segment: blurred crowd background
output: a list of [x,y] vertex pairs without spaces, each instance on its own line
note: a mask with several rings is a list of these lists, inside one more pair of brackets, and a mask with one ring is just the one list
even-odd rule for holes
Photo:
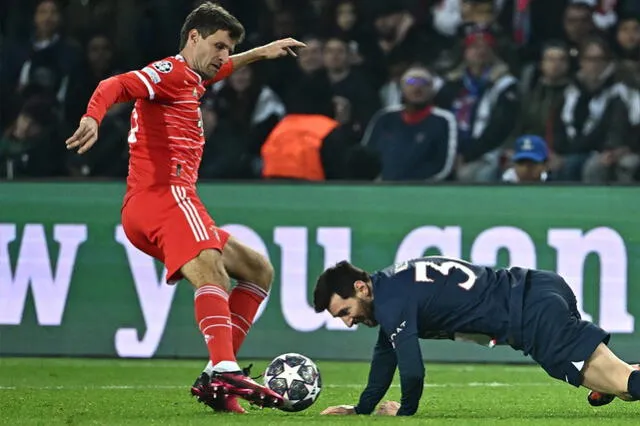
[[[241,51],[284,37],[293,36],[309,45],[297,57],[258,63],[241,70],[210,88],[201,105],[207,142],[200,172],[201,179],[246,180],[269,179],[498,182],[558,181],[596,183],[640,182],[640,0],[229,0],[219,2],[238,17],[246,28],[247,38],[236,50]],[[121,104],[111,109],[101,126],[98,144],[83,157],[65,150],[64,141],[73,132],[97,83],[112,75],[146,66],[150,62],[178,53],[179,30],[188,12],[199,3],[189,0],[1,0],[0,5],[0,179],[83,177],[122,179],[127,173],[127,136],[132,104]]]

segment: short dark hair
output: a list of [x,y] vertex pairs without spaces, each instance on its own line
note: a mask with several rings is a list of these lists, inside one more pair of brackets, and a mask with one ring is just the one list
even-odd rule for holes
[[561,50],[568,55],[569,53],[569,49],[568,45],[564,41],[557,39],[552,39],[547,41],[542,45],[541,52],[542,57],[549,50]]
[[238,43],[243,41],[245,34],[245,30],[242,24],[229,12],[221,6],[207,1],[203,3],[190,12],[186,18],[180,33],[180,50],[183,49],[187,42],[189,32],[194,28],[204,38],[208,37],[219,30],[228,31],[231,39]]
[[613,59],[613,53],[610,45],[606,39],[596,34],[586,37],[581,46],[580,51],[580,56],[584,55],[584,53],[589,47],[594,45],[600,48],[604,55],[605,59],[609,60]]
[[325,40],[325,43],[328,43],[330,41],[336,41],[340,42],[345,45],[345,46],[348,50],[351,40],[349,38],[341,34],[337,33],[333,33],[333,34],[328,35]]
[[581,1],[568,3],[566,7],[565,12],[569,10],[570,9],[580,10],[592,14],[594,13],[595,9],[592,5],[585,0]]
[[333,294],[338,294],[341,298],[346,299],[355,296],[354,282],[360,280],[365,282],[369,281],[369,274],[365,271],[356,267],[345,260],[325,270],[318,278],[314,292],[314,310],[319,313],[328,309],[329,304]]

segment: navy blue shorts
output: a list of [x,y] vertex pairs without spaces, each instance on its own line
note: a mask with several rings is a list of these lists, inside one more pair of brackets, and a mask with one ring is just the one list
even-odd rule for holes
[[600,343],[608,343],[611,335],[591,322],[581,320],[575,296],[571,289],[561,276],[549,271],[530,270],[524,295],[522,319],[523,345],[524,352],[532,357],[550,376],[578,387],[582,384],[583,378],[581,372],[583,366]]

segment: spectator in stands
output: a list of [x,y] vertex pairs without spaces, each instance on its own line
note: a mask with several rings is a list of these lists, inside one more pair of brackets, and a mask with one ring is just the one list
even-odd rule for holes
[[578,70],[579,66],[579,54],[583,42],[597,31],[593,21],[593,14],[594,10],[587,0],[578,0],[567,5],[564,14],[563,25],[565,33],[565,41],[569,47],[570,59],[570,70],[572,74]]
[[[305,31],[301,37],[295,37],[306,44],[307,48],[297,51],[298,58],[285,58],[281,61],[262,61],[257,63],[255,68],[257,74],[264,77],[262,81],[278,94],[281,98],[285,98],[292,85],[301,75],[314,72],[322,68],[322,39],[314,33]],[[264,35],[255,43],[242,47],[247,49],[281,37],[292,37],[299,31],[306,30],[304,26],[300,23],[301,17],[295,14],[293,8],[277,10],[271,18],[272,23],[269,34]],[[283,33],[291,29],[292,33]]]
[[515,143],[515,148],[510,158],[513,166],[505,171],[502,177],[502,182],[517,183],[530,183],[547,181],[548,177],[548,166],[549,154],[547,145],[543,139],[536,135],[525,135],[518,138]]
[[517,80],[510,74],[506,65],[494,52],[495,38],[488,32],[482,31],[468,35],[465,40],[465,59],[462,65],[447,76],[447,81],[438,94],[436,101],[438,105],[453,112],[458,126],[458,145],[459,155],[457,167],[457,177],[464,182],[490,182],[499,180],[499,169],[500,147],[506,142],[516,123],[519,111]]
[[348,102],[349,107],[352,111],[351,117],[354,124],[358,129],[364,129],[373,115],[379,109],[380,104],[374,88],[370,85],[370,81],[364,77],[358,70],[354,70],[349,62],[348,45],[346,41],[338,37],[331,37],[324,43],[324,65],[331,84],[334,96],[342,98],[335,101],[340,102]]
[[[261,168],[260,159],[261,146],[276,125],[285,114],[285,108],[283,102],[273,90],[260,82],[252,66],[248,66],[237,70],[229,78],[218,83],[212,88],[213,105],[216,117],[221,126],[218,132],[226,131],[234,134],[234,143],[232,147],[225,143],[226,139],[217,140],[213,138],[207,141],[208,156],[203,161],[201,176],[205,177],[218,178],[224,177],[249,179],[259,177]],[[215,163],[221,165],[219,159],[226,158],[223,172],[220,168],[208,163],[212,158],[216,158]]]
[[619,59],[620,75],[624,82],[637,89],[640,89],[640,15],[636,16],[622,17],[619,22],[616,33],[616,53]]
[[[554,140],[554,149],[560,157],[560,166],[557,173],[557,180],[573,181],[604,182],[613,179],[625,179],[624,175],[637,167],[638,156],[630,152],[629,139],[632,126],[640,124],[640,102],[637,92],[617,81],[614,74],[615,68],[611,51],[607,43],[601,38],[593,37],[584,42],[580,58],[580,70],[577,75],[575,82],[568,87],[565,93]],[[618,172],[618,176],[610,176]]]
[[[331,94],[330,82],[324,68],[324,60],[323,53],[324,43],[322,39],[315,35],[307,35],[301,40],[308,46],[304,49],[302,49],[298,52],[297,65],[298,69],[296,75],[292,77],[286,83],[286,89],[284,97],[286,110],[290,110],[290,103],[300,104],[307,101],[304,99],[310,97],[303,88],[313,80],[318,80],[316,85],[325,85]],[[312,98],[310,101],[315,102]],[[318,100],[320,104],[323,102]]]
[[323,68],[323,41],[320,37],[313,35],[307,35],[301,40],[308,46],[304,49],[301,49],[298,53],[298,65],[303,74],[309,75]]
[[430,43],[424,32],[416,25],[414,17],[403,7],[401,3],[393,0],[381,0],[371,4],[373,17],[375,33],[362,48],[362,53],[364,57],[363,66],[367,71],[371,73],[373,82],[377,91],[387,80],[388,58],[394,55],[401,54],[412,62],[420,60],[427,62],[433,59],[438,49]]
[[8,128],[0,141],[0,177],[10,179],[38,177],[50,177],[62,175],[62,169],[64,154],[60,124],[57,119],[55,108],[55,104],[50,98],[42,96],[32,96],[24,104],[14,123]]
[[330,9],[330,13],[328,25],[329,29],[329,34],[340,38],[347,41],[357,43],[349,47],[356,53],[367,37],[367,32],[364,27],[364,23],[356,0],[336,0]]
[[434,6],[433,12],[434,16],[434,24],[441,34],[445,34],[446,38],[436,39],[439,46],[436,59],[429,63],[435,71],[442,74],[450,72],[463,61],[464,49],[464,38],[471,33],[481,31],[490,31],[495,39],[495,49],[498,54],[507,64],[512,72],[516,72],[519,66],[516,46],[509,34],[505,33],[497,20],[500,4],[492,0],[444,0],[440,6]]
[[544,137],[552,146],[553,138],[554,120],[563,101],[564,91],[570,82],[569,69],[569,53],[567,47],[563,42],[551,41],[542,48],[542,58],[539,64],[540,76],[537,82],[531,91],[526,91],[522,96],[520,114],[514,135],[530,134]]
[[421,180],[441,181],[447,179],[452,173],[457,150],[457,128],[454,115],[447,111],[433,106],[434,95],[433,86],[434,80],[427,68],[420,66],[412,66],[404,74],[401,81],[403,97],[403,106],[399,108],[390,108],[379,111],[371,121],[363,139],[362,144],[379,153],[382,167],[380,179],[386,181]]
[[34,28],[32,37],[28,44],[14,43],[9,43],[6,53],[3,48],[0,77],[2,81],[0,92],[2,99],[0,110],[1,114],[12,118],[16,116],[24,100],[35,93],[44,94],[56,98],[60,103],[65,101],[69,72],[77,66],[79,58],[79,52],[71,43],[62,36],[61,27],[61,16],[58,3],[53,0],[39,0],[36,6],[33,17]]
[[[114,47],[110,37],[103,33],[96,33],[89,37],[86,44],[85,55],[82,65],[72,71],[69,79],[68,98],[65,103],[65,118],[69,123],[76,124],[86,110],[86,106],[93,92],[100,81],[109,77],[125,71],[116,66],[114,55]],[[108,112],[111,114],[128,109],[126,104],[118,104]]]
[[30,49],[29,58],[22,65],[18,82],[18,91],[24,90],[28,86],[35,86],[41,91],[55,96],[58,102],[65,102],[69,73],[78,66],[80,57],[78,48],[62,37],[61,30],[61,15],[58,3],[53,0],[41,0],[37,5],[34,16],[35,29]]
[[[117,104],[110,108],[101,125],[99,136],[99,142],[94,149],[81,156],[72,151],[66,151],[66,164],[68,173],[72,176],[81,176],[122,177],[126,176],[128,149],[126,140],[130,124],[130,113],[134,102]],[[85,59],[81,65],[70,74],[68,94],[64,107],[64,118],[67,126],[74,127],[80,119],[93,92],[101,80],[125,71],[116,67],[114,56],[114,48],[111,40],[106,34],[96,33],[89,37],[86,44]]]

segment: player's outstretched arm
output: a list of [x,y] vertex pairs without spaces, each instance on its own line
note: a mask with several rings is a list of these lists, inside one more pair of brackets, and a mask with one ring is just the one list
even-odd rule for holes
[[336,415],[357,414],[371,414],[379,402],[384,396],[392,382],[396,367],[396,358],[394,350],[387,336],[381,328],[379,334],[378,340],[374,348],[374,352],[367,385],[361,396],[357,406],[343,405],[330,407],[324,410],[321,414],[332,414]]
[[395,352],[397,359],[401,385],[401,403],[396,415],[400,416],[416,414],[423,391],[425,372],[415,320],[416,316],[413,314],[407,316],[408,320],[404,321],[396,328],[397,332],[392,337],[392,342],[395,347]]
[[269,59],[275,59],[289,55],[293,56],[297,56],[294,49],[307,47],[305,44],[292,38],[287,38],[285,39],[277,40],[262,46],[231,56],[231,60],[233,63],[233,68],[237,69],[241,67],[257,61]]
[[82,154],[89,150],[95,143],[98,137],[98,129],[108,110],[115,104],[145,98],[152,98],[154,94],[153,84],[148,75],[143,75],[149,68],[147,67],[141,71],[133,71],[113,76],[101,81],[94,91],[89,101],[86,112],[81,119],[77,130],[66,142],[66,146],[69,150],[78,148],[78,153]]

